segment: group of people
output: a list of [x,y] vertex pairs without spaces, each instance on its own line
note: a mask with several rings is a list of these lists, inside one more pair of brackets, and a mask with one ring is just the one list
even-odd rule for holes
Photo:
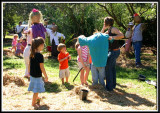
[[19,39],[17,34],[14,34],[12,42],[12,46],[11,51],[14,50],[16,56],[20,56],[21,53],[22,55],[27,44],[26,38],[23,36],[22,35],[20,39]]
[[[87,81],[90,69],[91,69],[92,77],[92,85],[95,85],[99,83],[104,86],[107,91],[112,91],[116,86],[116,70],[115,68],[116,64],[116,60],[120,54],[120,49],[119,40],[125,37],[124,36],[123,34],[120,30],[115,27],[113,27],[114,22],[113,18],[109,17],[105,17],[107,18],[104,18],[104,23],[101,32],[96,32],[92,35],[88,37],[86,37],[83,35],[78,36],[75,46],[78,55],[77,60],[78,65],[81,70],[80,78],[82,86],[83,84],[88,85]],[[53,37],[59,32],[56,32],[57,27],[56,25],[52,25],[51,29],[45,27],[42,23],[43,23],[43,19],[41,11],[37,9],[33,9],[30,14],[29,17],[29,22],[28,20],[29,26],[27,31],[26,29],[23,33],[27,35],[27,45],[25,49],[24,50],[24,57],[26,68],[25,73],[25,77],[30,77],[30,83],[28,89],[28,91],[33,91],[32,107],[33,106],[38,106],[39,99],[38,93],[44,92],[45,90],[44,86],[44,82],[42,79],[42,74],[44,75],[44,79],[46,83],[48,81],[48,77],[44,67],[44,60],[43,56],[41,52],[44,48],[47,36],[46,33],[50,36],[50,44],[55,45],[54,48],[55,47],[57,51],[56,56],[59,62],[59,77],[61,80],[63,85],[66,78],[66,82],[69,82],[68,79],[70,75],[68,61],[71,60],[71,55],[67,52],[65,43],[59,43],[58,38]],[[56,37],[63,37],[64,40],[65,38],[66,37],[62,34]],[[106,78],[106,84],[104,80],[104,79]],[[132,37],[135,35],[134,32]]]

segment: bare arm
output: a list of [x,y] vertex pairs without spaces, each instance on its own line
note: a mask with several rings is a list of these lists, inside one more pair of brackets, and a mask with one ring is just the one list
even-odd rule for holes
[[45,70],[44,65],[44,63],[40,63],[40,68],[42,72],[45,77],[45,82],[49,81],[48,80],[48,77]]
[[109,36],[111,37],[115,40],[118,40],[124,38],[124,37],[123,33],[119,30],[117,28],[113,27],[112,29],[112,33],[117,34],[116,36]]
[[65,60],[69,57],[70,57],[70,55],[64,58],[59,60],[59,62],[61,62]]

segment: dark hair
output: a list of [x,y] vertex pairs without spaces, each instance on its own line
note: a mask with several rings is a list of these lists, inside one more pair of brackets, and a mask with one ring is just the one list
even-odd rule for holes
[[30,57],[34,58],[35,52],[38,47],[42,44],[44,44],[44,39],[42,37],[38,37],[34,39],[32,39],[32,41],[31,52]]
[[78,41],[75,43],[75,48],[76,50],[79,46],[80,45]]
[[58,51],[60,52],[63,47],[66,47],[66,45],[62,43],[60,43],[57,48]]
[[20,24],[22,24],[21,20],[19,23]]
[[114,22],[114,19],[111,17],[105,17],[104,20],[106,26],[109,25],[109,26],[113,26]]

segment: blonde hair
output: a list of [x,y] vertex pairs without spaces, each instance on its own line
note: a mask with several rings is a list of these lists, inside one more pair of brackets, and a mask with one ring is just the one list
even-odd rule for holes
[[32,41],[31,52],[30,57],[34,58],[35,54],[36,51],[38,47],[42,44],[44,44],[44,39],[41,37],[37,37],[39,38],[32,39]]
[[18,34],[14,34],[13,37],[18,37]]
[[37,12],[30,11],[32,12],[29,14],[28,27],[29,28],[30,28],[32,24],[37,23],[44,23],[43,16],[41,12],[41,11],[38,10]]
[[59,52],[63,49],[62,48],[66,47],[66,45],[62,43],[60,43],[57,48],[57,49]]

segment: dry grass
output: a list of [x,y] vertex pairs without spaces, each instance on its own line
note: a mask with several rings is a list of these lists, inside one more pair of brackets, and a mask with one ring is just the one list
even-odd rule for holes
[[[102,110],[156,110],[156,103],[155,99],[148,98],[142,97],[139,95],[133,93],[129,93],[122,89],[120,85],[113,91],[112,92],[108,92],[100,85],[94,86],[94,87],[89,85],[87,88],[89,89],[87,100],[82,101],[82,99],[81,101],[78,93],[77,93],[82,87],[78,85],[73,87],[75,88],[68,91],[52,92],[47,92],[40,94],[40,97],[42,97],[41,106],[37,109],[36,110],[55,110],[59,111],[68,110],[89,110],[93,111]],[[3,77],[5,82],[3,86],[3,102],[2,106],[3,110],[35,110],[31,105],[32,99],[32,92],[28,92],[27,90],[29,81],[23,78],[19,78],[17,77],[19,76],[12,77],[5,74]],[[126,86],[126,88],[131,88],[135,86],[133,84],[131,85]],[[51,78],[49,82],[53,81]],[[6,81],[7,78],[10,81]],[[16,78],[18,78],[19,79],[17,81]],[[22,82],[17,82],[19,81],[24,81]]]
[[[157,108],[157,104],[156,99],[155,97],[142,95],[133,91],[129,93],[128,89],[134,89],[138,88],[139,89],[144,88],[138,85],[140,84],[127,83],[121,84],[117,84],[117,87],[112,92],[108,92],[100,85],[94,86],[94,87],[89,85],[87,88],[89,89],[87,100],[81,101],[79,95],[79,91],[82,87],[76,84],[72,84],[72,83],[67,86],[62,85],[58,82],[52,82],[58,80],[58,78],[54,77],[50,78],[49,77],[49,82],[45,84],[46,92],[39,95],[42,97],[42,98],[40,107],[36,110],[41,110],[62,111],[82,110],[89,111],[103,111],[114,110],[118,111],[125,110],[145,110],[156,110]],[[23,110],[27,111],[30,110],[34,110],[36,109],[35,108],[31,106],[32,98],[32,94],[34,93],[27,91],[29,83],[29,81],[25,78],[19,76],[17,76],[22,74],[22,70],[16,69],[12,69],[8,70],[4,70],[3,75],[3,93],[2,108],[4,111],[13,110]],[[118,64],[123,67],[127,67],[131,68],[134,67],[134,60],[129,60],[125,58],[126,57],[121,55],[118,60]],[[11,72],[16,72],[16,74],[10,75]],[[9,51],[6,51],[7,54],[10,55]],[[143,64],[147,66],[147,61],[146,64],[144,62]]]

